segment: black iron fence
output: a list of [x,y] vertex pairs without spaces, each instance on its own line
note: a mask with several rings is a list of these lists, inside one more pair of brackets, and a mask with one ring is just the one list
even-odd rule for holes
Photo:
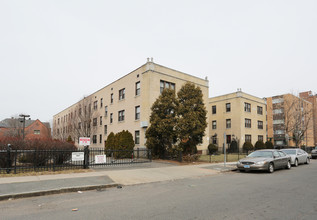
[[152,158],[151,151],[147,149],[123,150],[107,150],[103,149],[89,148],[75,150],[12,150],[9,146],[6,150],[0,150],[0,173],[15,173],[27,172],[56,171],[70,169],[86,169],[90,167],[104,166],[139,163],[151,162]]

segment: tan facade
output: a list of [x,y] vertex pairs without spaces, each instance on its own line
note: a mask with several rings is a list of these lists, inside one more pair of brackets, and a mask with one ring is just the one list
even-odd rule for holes
[[[272,140],[272,143],[276,146],[280,147],[291,146],[299,146],[303,145],[308,146],[314,146],[313,114],[312,110],[313,108],[312,103],[291,94],[286,94],[267,98],[267,112],[268,134],[268,138]],[[293,138],[298,136],[302,136],[299,138]]]
[[211,98],[210,97],[208,105],[209,119],[209,127],[210,125],[209,134],[210,142],[218,145],[219,149],[223,148],[224,139],[226,143],[226,148],[228,148],[228,144],[234,139],[238,142],[239,148],[242,148],[243,143],[246,141],[250,141],[254,145],[260,138],[265,142],[267,137],[266,126],[266,104],[265,100],[242,92],[243,91],[236,91],[238,92]]
[[317,146],[317,94],[313,95],[311,91],[306,91],[308,92],[303,92],[299,94],[300,98],[302,98],[312,103],[313,107],[313,122],[314,144],[313,146]]
[[[208,80],[201,79],[157,64],[152,61],[148,60],[148,62],[130,73],[92,94],[85,99],[90,103],[77,103],[71,106],[54,116],[53,121],[53,137],[60,139],[65,139],[70,135],[77,144],[78,135],[74,130],[74,126],[78,126],[77,121],[73,126],[69,123],[79,116],[79,110],[83,116],[85,111],[85,105],[89,110],[89,104],[91,104],[91,116],[92,120],[91,125],[91,147],[103,147],[106,139],[110,132],[116,133],[125,130],[129,130],[135,138],[136,148],[141,147],[145,147],[145,133],[146,129],[149,125],[149,119],[151,112],[151,106],[159,96],[163,87],[173,87],[177,91],[188,81],[193,83],[200,87],[202,91],[206,107],[208,100]],[[207,127],[203,143],[198,149],[206,149],[208,144],[207,137],[209,131]]]

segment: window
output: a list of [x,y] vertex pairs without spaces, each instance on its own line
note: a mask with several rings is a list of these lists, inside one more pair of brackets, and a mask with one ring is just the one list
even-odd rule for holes
[[93,118],[93,126],[97,126],[97,118]]
[[113,113],[110,113],[110,123],[113,123]]
[[274,134],[278,135],[282,135],[286,133],[285,132],[284,130],[274,130]]
[[251,104],[249,103],[244,103],[244,111],[247,112],[251,112]]
[[251,128],[251,119],[245,119],[245,127],[247,128]]
[[160,83],[160,92],[162,93],[165,88],[169,88],[173,90],[175,90],[175,83],[173,83],[161,80]]
[[258,135],[258,141],[262,141],[263,143],[263,135]]
[[212,129],[217,129],[217,121],[215,120],[213,121],[212,122]]
[[34,130],[34,134],[39,135],[40,134],[40,130]]
[[103,98],[101,98],[100,101],[100,108],[104,107],[103,106]]
[[98,102],[96,100],[93,105],[93,109],[96,110],[97,110],[97,108]]
[[229,144],[231,143],[231,135],[226,135],[226,143]]
[[121,100],[125,99],[125,89],[121,89],[120,91],[119,89],[119,100]]
[[100,125],[102,125],[102,116],[100,116]]
[[263,129],[263,121],[258,121],[258,129]]
[[250,142],[251,144],[251,135],[245,135],[245,140],[246,142]]
[[102,141],[102,134],[100,134],[99,137],[99,142],[101,145]]
[[78,129],[81,129],[81,122],[79,122],[78,125]]
[[226,126],[227,130],[229,128],[231,128],[231,119],[226,119]]
[[118,112],[118,121],[124,121],[125,112],[126,111],[122,110]]
[[107,118],[108,110],[108,106],[105,106],[105,115]]
[[282,98],[276,98],[272,100],[272,104],[283,103],[284,101],[284,99]]
[[212,136],[212,143],[215,145],[217,145],[217,137],[216,136]]
[[226,112],[230,112],[231,110],[231,103],[226,103]]
[[93,135],[93,144],[96,144],[97,142],[97,135]]
[[135,87],[135,94],[136,96],[140,95],[140,82],[136,82]]
[[257,114],[262,115],[263,115],[263,108],[261,106],[257,106]]
[[136,106],[135,109],[135,120],[139,120],[140,118],[140,106]]
[[212,114],[216,114],[216,105],[215,105],[213,106],[212,107]]
[[283,113],[283,109],[274,109],[273,112],[273,114],[282,114]]
[[58,126],[60,123],[60,118],[58,118]]
[[135,144],[140,144],[140,132],[141,131],[137,130],[135,132]]
[[113,103],[113,93],[111,93],[110,102]]
[[273,124],[284,124],[284,120],[282,119],[278,120],[273,120]]
[[107,125],[104,125],[104,134],[107,135]]

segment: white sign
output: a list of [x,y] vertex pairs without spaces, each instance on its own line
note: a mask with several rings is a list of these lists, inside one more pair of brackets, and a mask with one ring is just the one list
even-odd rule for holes
[[84,161],[84,152],[72,152],[72,161]]
[[97,164],[106,163],[106,155],[95,155],[95,163]]
[[90,138],[84,137],[80,137],[79,140],[79,145],[83,145],[86,146],[90,145]]

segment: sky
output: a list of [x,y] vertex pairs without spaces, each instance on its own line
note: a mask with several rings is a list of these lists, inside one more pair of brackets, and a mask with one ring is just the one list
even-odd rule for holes
[[216,0],[119,0],[115,1],[99,0],[0,0],[0,120],[10,117],[15,117],[22,113],[31,115],[32,118],[51,123],[53,116],[81,99],[129,73],[145,63],[148,57],[153,57],[155,63],[201,78],[209,77],[209,96],[213,97],[234,92],[239,88],[244,92],[262,98],[288,93],[296,93],[306,91],[317,92],[317,1],[313,0]]

